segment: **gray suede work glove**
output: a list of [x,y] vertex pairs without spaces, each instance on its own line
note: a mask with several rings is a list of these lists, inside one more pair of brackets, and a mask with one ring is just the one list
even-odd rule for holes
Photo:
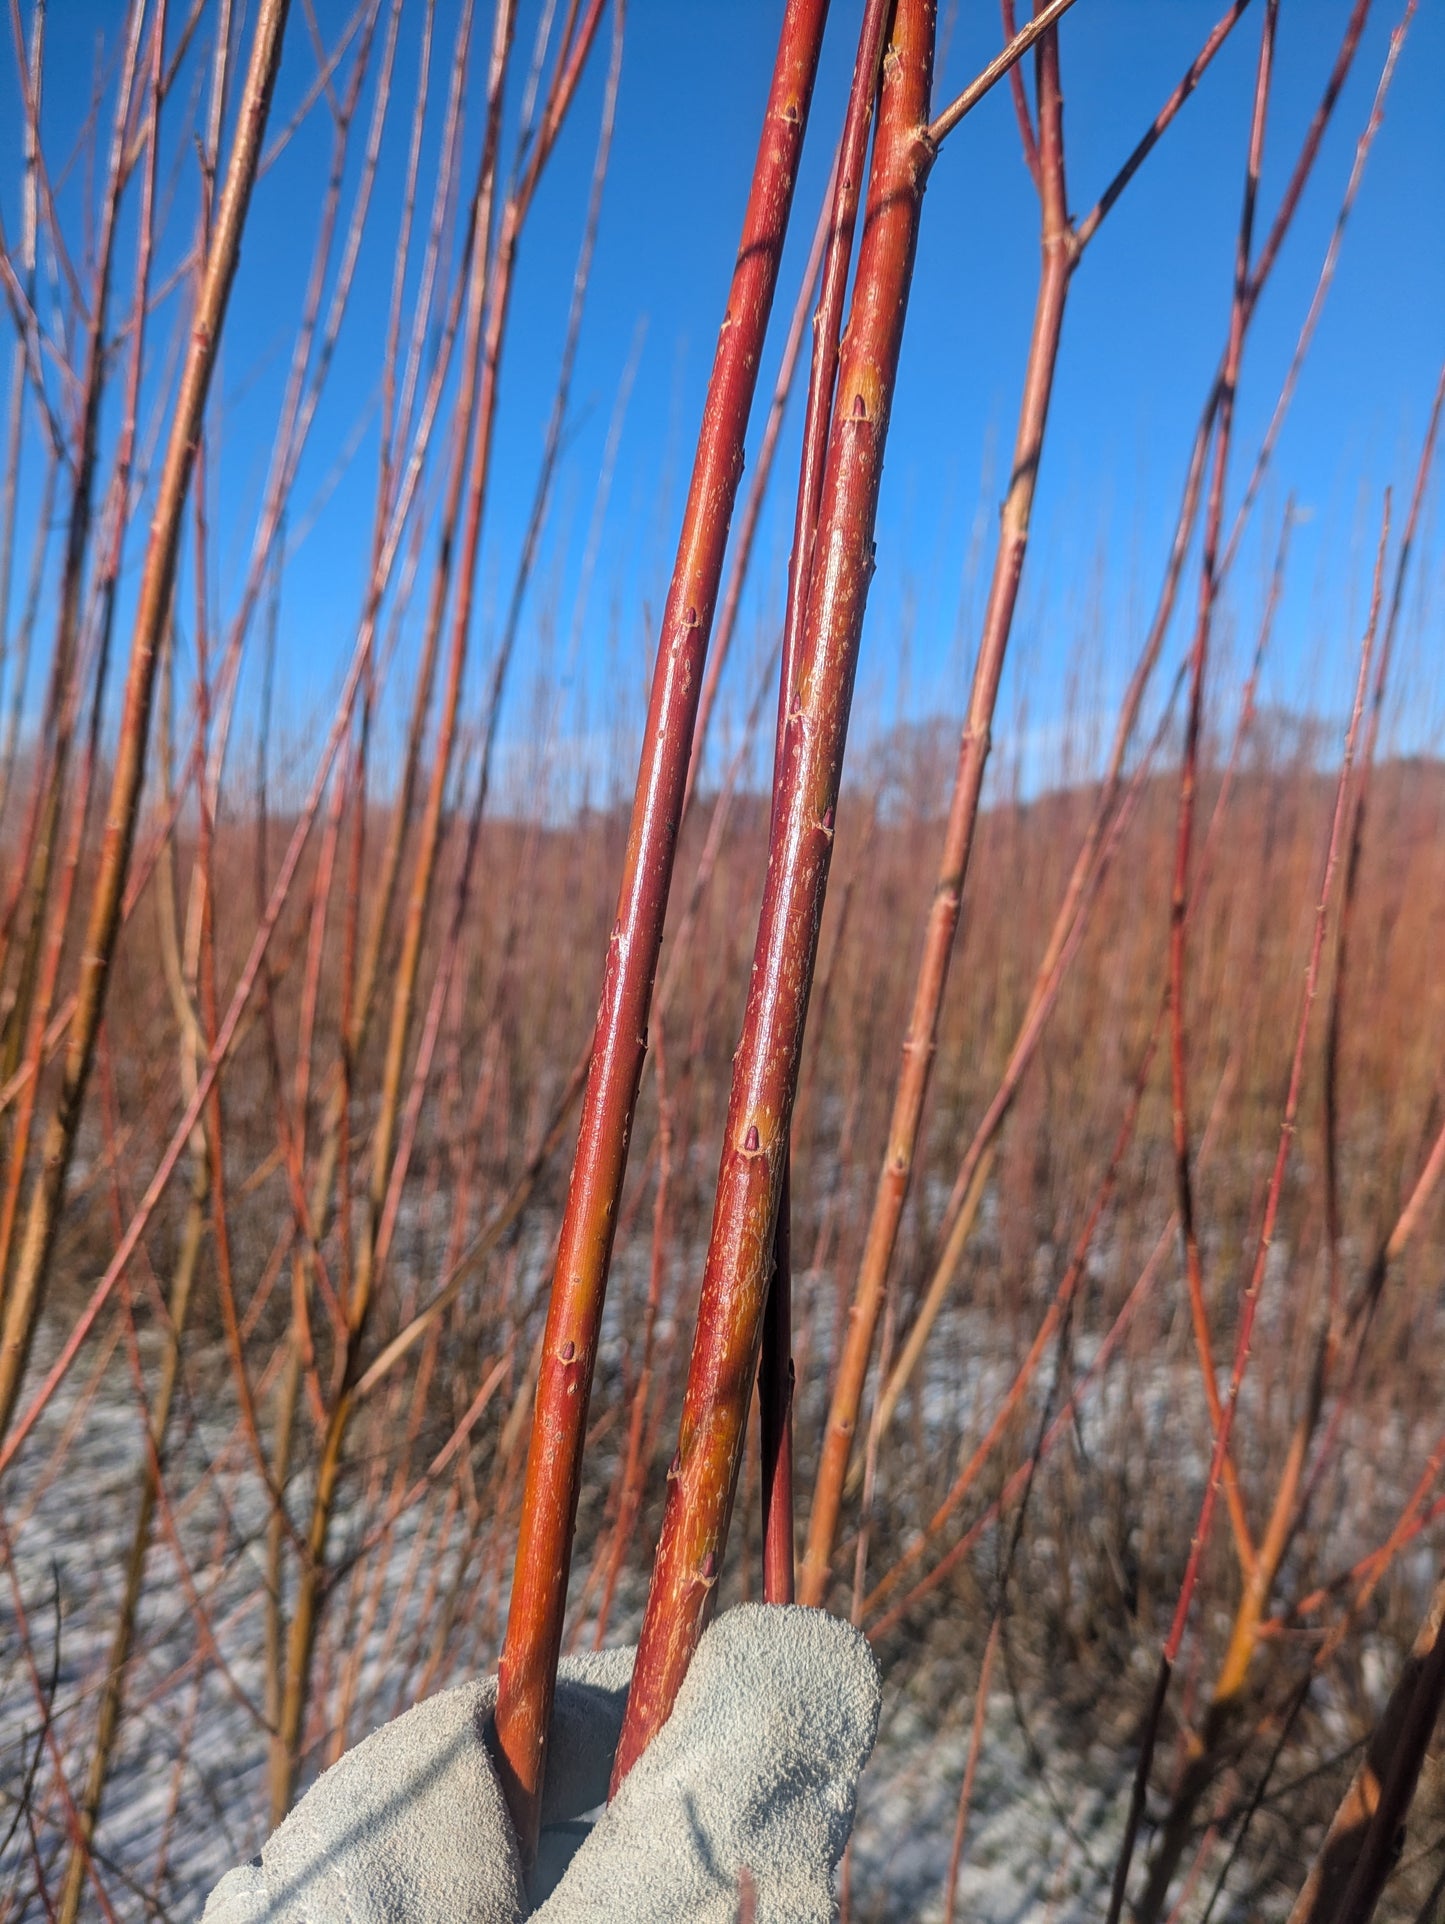
[[487,1747],[496,1696],[495,1678],[432,1697],[357,1745],[319,1780],[263,1848],[259,1862],[228,1873],[207,1902],[204,1924],[508,1924],[531,1915],[540,1924],[675,1924],[735,1924],[742,1871],[753,1878],[758,1924],[825,1924],[834,1916],[833,1877],[851,1829],[858,1778],[873,1744],[879,1713],[878,1669],[863,1637],[841,1620],[810,1608],[744,1605],[721,1616],[704,1636],[669,1721],[590,1832],[581,1818],[604,1801],[634,1654],[629,1650],[568,1659],[561,1665],[549,1749],[534,1910],[528,1910],[515,1840]]

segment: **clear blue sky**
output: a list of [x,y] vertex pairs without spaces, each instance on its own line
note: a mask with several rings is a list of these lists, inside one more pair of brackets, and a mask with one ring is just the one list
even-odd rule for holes
[[[503,730],[514,744],[535,728],[537,689],[566,681],[561,733],[597,743],[635,729],[645,667],[645,610],[660,603],[744,201],[780,11],[779,0],[630,0],[617,132],[574,394],[572,433]],[[1256,0],[1165,141],[1114,212],[1075,278],[1001,724],[1046,745],[1067,713],[1105,715],[1153,605],[1193,424],[1223,339],[1262,0]],[[1037,216],[1005,87],[948,141],[930,185],[886,475],[856,728],[962,706],[1023,366],[1037,266]],[[1352,667],[1381,488],[1407,488],[1445,340],[1445,44],[1441,0],[1422,0],[1395,80],[1332,293],[1249,545],[1241,556],[1224,634],[1251,635],[1286,491],[1305,509],[1267,695],[1295,706],[1334,707]],[[223,601],[237,591],[312,242],[329,135],[318,114],[260,186],[223,352],[218,567]],[[605,38],[525,234],[479,590],[472,683],[480,691],[531,496],[582,220],[605,63]],[[1195,52],[1224,0],[1080,0],[1061,28],[1070,207],[1088,208]],[[1233,498],[1273,402],[1309,298],[1402,0],[1379,0],[1246,355]],[[375,438],[362,431],[354,457],[288,573],[280,689],[294,716],[316,711],[335,687],[353,635],[374,484]],[[392,255],[421,0],[409,1],[370,245],[296,498],[311,497],[372,407]],[[1348,0],[1283,0],[1261,215],[1267,223],[1337,47]],[[852,60],[858,3],[835,2],[756,426],[811,229]],[[51,7],[46,130],[51,153],[65,153],[89,93],[97,32],[116,34],[118,5],[70,0]],[[729,686],[732,713],[744,703],[781,596],[792,488],[781,461]],[[603,444],[621,374],[646,326],[576,672],[566,672],[576,585]],[[944,1],[948,46],[940,102],[982,66],[1002,38],[993,0]],[[1445,694],[1417,645],[1400,684],[1413,739],[1434,740]],[[0,100],[0,205],[15,236],[20,140],[12,64]],[[285,116],[315,74],[303,13],[294,7],[275,115]],[[1439,627],[1440,547],[1432,538],[1415,615]],[[185,188],[177,199],[169,259],[190,235]],[[328,35],[348,16],[352,0],[317,0]],[[448,44],[456,0],[438,0],[439,37]]]

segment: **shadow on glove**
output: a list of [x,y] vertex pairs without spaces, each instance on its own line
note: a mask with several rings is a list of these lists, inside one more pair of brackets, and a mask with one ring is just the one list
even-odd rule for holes
[[833,1879],[852,1825],[857,1782],[875,1737],[879,1707],[879,1672],[864,1638],[836,1617],[799,1607],[746,1605],[721,1616],[704,1636],[670,1719],[594,1826],[581,1821],[604,1801],[631,1672],[631,1650],[567,1659],[561,1664],[550,1740],[534,1910],[528,1910],[515,1840],[489,1752],[496,1678],[431,1697],[357,1746],[320,1779],[264,1847],[260,1862],[227,1874],[210,1897],[204,1924],[512,1924],[529,1915],[539,1924],[578,1924],[605,1915],[619,1924],[734,1924],[744,1870],[754,1881],[758,1924],[825,1924],[833,1915]]

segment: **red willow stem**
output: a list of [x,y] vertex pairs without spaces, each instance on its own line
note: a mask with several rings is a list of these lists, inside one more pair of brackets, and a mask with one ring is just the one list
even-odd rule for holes
[[1356,1593],[1313,1657],[1313,1668],[1317,1673],[1327,1659],[1338,1651],[1354,1624],[1373,1597],[1395,1556],[1437,1517],[1445,1503],[1445,1497],[1437,1497],[1426,1509],[1425,1505],[1445,1465],[1445,1434],[1439,1437],[1410,1494],[1385,1539],[1377,1547],[1297,1601],[1287,1611],[1261,1625],[1261,1635],[1280,1636],[1326,1608],[1338,1592],[1353,1585]]
[[[817,306],[782,642],[774,763],[773,811],[769,835],[776,834],[780,780],[786,756],[788,719],[795,700],[803,623],[811,586],[813,557],[839,355],[839,339],[888,9],[885,0],[869,0],[863,19],[832,189],[828,245]],[[793,1602],[795,1591],[791,1413],[793,1382],[791,1331],[791,1150],[785,1146],[759,1376],[764,1592],[769,1602]]]
[[[1339,1105],[1338,1078],[1343,1007],[1350,954],[1350,930],[1360,868],[1368,793],[1399,602],[1396,598],[1380,651],[1346,861],[1341,913],[1336,934],[1334,971],[1326,1024],[1323,1108],[1323,1191],[1327,1269],[1327,1347],[1320,1360],[1324,1364],[1338,1345],[1341,1299],[1338,1164]],[[1397,598],[1413,533],[1413,519],[1429,457],[1431,437],[1427,437],[1425,461],[1420,472],[1396,578]]]
[[[1019,131],[1024,161],[1036,190],[1042,194],[1042,182],[1037,134],[1034,127],[1020,66],[1016,63],[1009,71],[1010,95]],[[1004,32],[1008,41],[1015,39],[1018,33],[1015,0],[1000,0],[1000,11]]]
[[499,1670],[497,1725],[501,1774],[524,1857],[530,1862],[538,1833],[547,1735],[562,1635],[588,1405],[610,1258],[646,1041],[646,1032],[688,771],[699,689],[743,459],[745,432],[776,283],[827,12],[827,0],[788,0],[737,260],[714,362],[676,560],[663,617],[615,924],[609,949],[577,1145],[541,1353],[509,1617]]
[[[1146,1885],[1134,1908],[1140,1923],[1163,1916],[1168,1895],[1191,1838],[1197,1809],[1218,1776],[1260,1636],[1260,1619],[1283,1563],[1288,1541],[1288,1525],[1315,1413],[1308,1412],[1296,1426],[1283,1459],[1271,1511],[1235,1605],[1228,1643],[1211,1685],[1203,1713],[1188,1712],[1184,1762],[1152,1852]],[[1293,501],[1287,505],[1260,641],[1242,699],[1241,728],[1252,718],[1264,644],[1280,598],[1285,557],[1294,517]],[[1191,888],[1191,902],[1198,900],[1217,842],[1223,803],[1235,777],[1241,736],[1237,734]],[[1389,492],[1377,561],[1369,633],[1373,638],[1378,618],[1380,579],[1389,522]],[[1167,985],[1159,1020],[1168,1010]]]
[[734,1066],[722,1158],[677,1452],[613,1777],[614,1792],[669,1714],[714,1597],[743,1447],[805,1024],[833,842],[848,720],[873,557],[873,537],[889,408],[896,377],[924,189],[934,151],[927,124],[936,19],[936,0],[898,0],[883,66],[879,114],[851,314],[841,353],[814,549],[827,561],[813,573],[791,712],[743,1031]]
[[[1411,499],[1395,567],[1389,609],[1381,639],[1345,865],[1340,916],[1336,933],[1336,958],[1324,1047],[1324,1136],[1323,1171],[1327,1256],[1327,1313],[1316,1344],[1308,1401],[1302,1420],[1308,1441],[1319,1421],[1326,1391],[1347,1345],[1352,1350],[1315,1461],[1299,1496],[1288,1534],[1291,1539],[1302,1526],[1352,1394],[1368,1331],[1390,1268],[1404,1248],[1441,1172],[1445,1130],[1439,1135],[1393,1228],[1381,1237],[1352,1301],[1343,1301],[1338,1248],[1339,1235],[1336,1157],[1338,1152],[1338,1056],[1351,922],[1361,863],[1371,781],[1384,698],[1418,520],[1431,471],[1445,394],[1445,368],[1442,364],[1412,489]],[[1391,62],[1398,43],[1392,40]]]
[[839,356],[839,346],[847,284],[867,154],[867,143],[889,10],[888,0],[867,0],[835,171],[828,240],[814,321],[814,348],[810,366],[784,625],[775,762],[781,771],[809,594]]
[[809,309],[832,225],[833,184],[830,180],[806,264],[782,354],[752,480],[739,523],[733,559],[723,597],[698,706],[683,812],[689,810],[698,780],[717,691],[733,635],[782,424],[795,375]]
[[1299,151],[1294,168],[1257,259],[1248,277],[1247,302],[1251,314],[1271,273],[1313,167],[1325,131],[1350,70],[1370,10],[1371,0],[1356,0],[1323,93]]
[[[1382,125],[1385,102],[1417,1],[1408,0],[1403,16],[1392,32],[1368,120],[1356,143],[1354,159],[1314,291],[1271,419],[1262,439],[1223,554],[1220,572],[1228,572],[1273,452],[1334,277],[1338,257],[1374,138]],[[1362,1],[1350,23],[1315,123],[1328,113],[1353,53],[1363,21],[1367,0]],[[1274,260],[1282,233],[1278,219],[1261,253],[1262,269]],[[1301,177],[1297,187],[1293,179],[1280,215],[1291,215],[1304,185]],[[1300,166],[1312,159],[1318,143],[1313,122],[1300,157]],[[1263,287],[1260,269],[1251,278],[1249,298],[1251,312]]]

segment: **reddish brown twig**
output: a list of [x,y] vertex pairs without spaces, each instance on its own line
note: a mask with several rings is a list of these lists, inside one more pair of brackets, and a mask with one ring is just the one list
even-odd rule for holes
[[[1012,0],[1005,15],[1005,30],[1011,32],[1011,39],[994,59],[932,122],[928,131],[935,145],[940,144],[1004,75],[1016,76],[1018,61],[1057,21],[1074,0],[1049,0],[1037,6],[1033,17],[1022,29],[1012,33]],[[1020,85],[1015,85],[1015,102],[1021,104],[1021,125],[1027,158],[1031,153],[1034,144]]]
[[967,1758],[961,1787],[945,1885],[944,1908],[944,1924],[956,1924],[958,1885],[973,1789],[983,1738],[993,1667],[1000,1631],[1000,1616],[996,1613],[991,1624],[978,1677]]

